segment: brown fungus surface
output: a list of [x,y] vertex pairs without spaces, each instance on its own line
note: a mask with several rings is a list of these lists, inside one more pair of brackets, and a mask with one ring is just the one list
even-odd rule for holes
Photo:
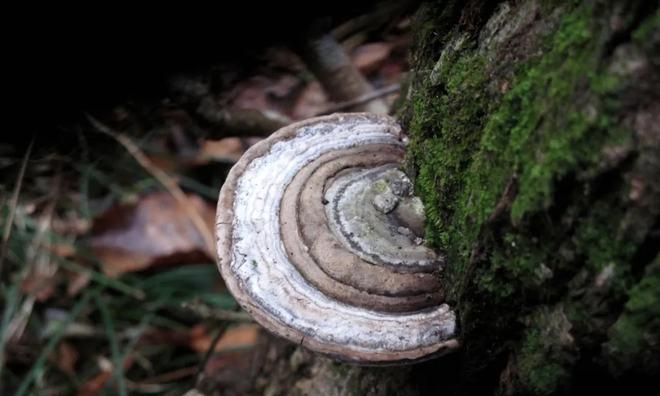
[[313,350],[345,360],[370,364],[386,364],[414,361],[445,353],[457,347],[454,312],[444,303],[436,272],[441,269],[441,259],[423,244],[423,205],[412,193],[412,183],[400,169],[405,147],[400,128],[391,117],[356,112],[315,118],[287,126],[251,148],[232,169],[220,194],[217,219],[218,264],[227,286],[244,309],[269,330]]

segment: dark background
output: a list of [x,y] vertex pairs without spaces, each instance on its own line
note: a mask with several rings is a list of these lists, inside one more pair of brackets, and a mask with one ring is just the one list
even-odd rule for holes
[[[297,40],[305,35],[312,23],[334,26],[351,17],[376,7],[375,2],[358,2],[351,5],[313,2],[304,6],[290,2],[270,2],[266,5],[238,1],[229,6],[218,2],[216,9],[204,9],[187,6],[165,8],[159,6],[158,14],[123,6],[108,6],[91,10],[79,9],[63,10],[59,8],[50,10],[35,5],[33,10],[21,10],[5,14],[13,26],[6,27],[7,55],[9,70],[6,75],[10,97],[15,107],[10,113],[10,117],[18,116],[22,129],[30,128],[42,135],[52,126],[76,120],[84,112],[99,109],[130,98],[158,97],[166,87],[166,80],[173,74],[201,69],[220,62],[231,63],[247,69],[265,47],[275,44],[295,45]],[[27,140],[25,132],[5,137]]]

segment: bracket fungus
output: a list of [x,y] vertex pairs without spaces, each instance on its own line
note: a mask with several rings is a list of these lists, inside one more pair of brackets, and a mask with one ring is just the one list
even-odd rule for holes
[[368,113],[350,113],[314,118],[289,125],[249,149],[231,170],[220,193],[216,230],[219,268],[228,288],[243,308],[270,331],[313,350],[342,360],[374,365],[411,362],[443,354],[457,347],[455,314],[444,302],[437,275],[442,261],[433,251],[422,244],[423,226],[423,205],[412,193],[412,183],[401,170],[405,144],[400,128],[392,118]]

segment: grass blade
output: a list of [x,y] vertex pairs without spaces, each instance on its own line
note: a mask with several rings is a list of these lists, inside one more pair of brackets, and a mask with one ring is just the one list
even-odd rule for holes
[[24,396],[27,392],[35,379],[39,372],[41,372],[48,358],[60,341],[66,329],[80,314],[88,305],[91,295],[90,293],[86,293],[82,297],[74,306],[69,315],[60,325],[53,336],[50,339],[42,351],[32,367],[21,383],[15,395],[16,396]]
[[52,255],[61,266],[71,271],[79,273],[88,273],[91,279],[97,283],[112,289],[114,289],[142,301],[145,297],[144,291],[128,285],[116,279],[111,278],[101,273],[82,266],[54,254]]
[[[2,321],[0,324],[0,385],[2,381],[2,374],[4,366],[5,346],[7,334],[7,328],[18,306],[19,292],[19,285],[15,283],[9,287],[3,299],[5,303],[5,308],[2,317]],[[2,389],[1,385],[0,389]]]
[[105,330],[111,349],[112,358],[114,367],[113,374],[114,380],[116,381],[119,393],[120,396],[127,396],[126,385],[124,379],[124,372],[123,359],[120,352],[114,322],[107,305],[99,293],[95,293],[94,297],[96,304],[100,311]]

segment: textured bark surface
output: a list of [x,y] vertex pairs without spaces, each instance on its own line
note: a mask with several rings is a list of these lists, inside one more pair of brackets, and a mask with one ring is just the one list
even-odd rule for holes
[[600,392],[655,393],[660,369],[660,112],[660,16],[657,2],[592,1],[556,4],[544,1],[525,0],[513,2],[441,2],[424,5],[417,16],[411,91],[401,117],[413,140],[407,156],[417,189],[427,208],[427,238],[448,258],[442,281],[452,307],[457,310],[463,346],[461,353],[403,369],[362,368],[329,362],[288,346],[264,360],[260,377],[269,379],[258,390],[266,394],[384,395],[389,394],[474,394],[539,395]]
[[560,4],[532,0],[485,5],[478,2],[427,5],[421,12],[413,56],[415,74],[406,121],[413,138],[409,159],[411,168],[417,172],[416,187],[428,210],[427,238],[448,256],[443,282],[449,293],[449,303],[458,310],[463,341],[462,364],[456,386],[457,393],[544,394],[624,390],[658,380],[652,377],[660,371],[660,286],[659,279],[660,148],[659,19],[657,3],[594,1]]

